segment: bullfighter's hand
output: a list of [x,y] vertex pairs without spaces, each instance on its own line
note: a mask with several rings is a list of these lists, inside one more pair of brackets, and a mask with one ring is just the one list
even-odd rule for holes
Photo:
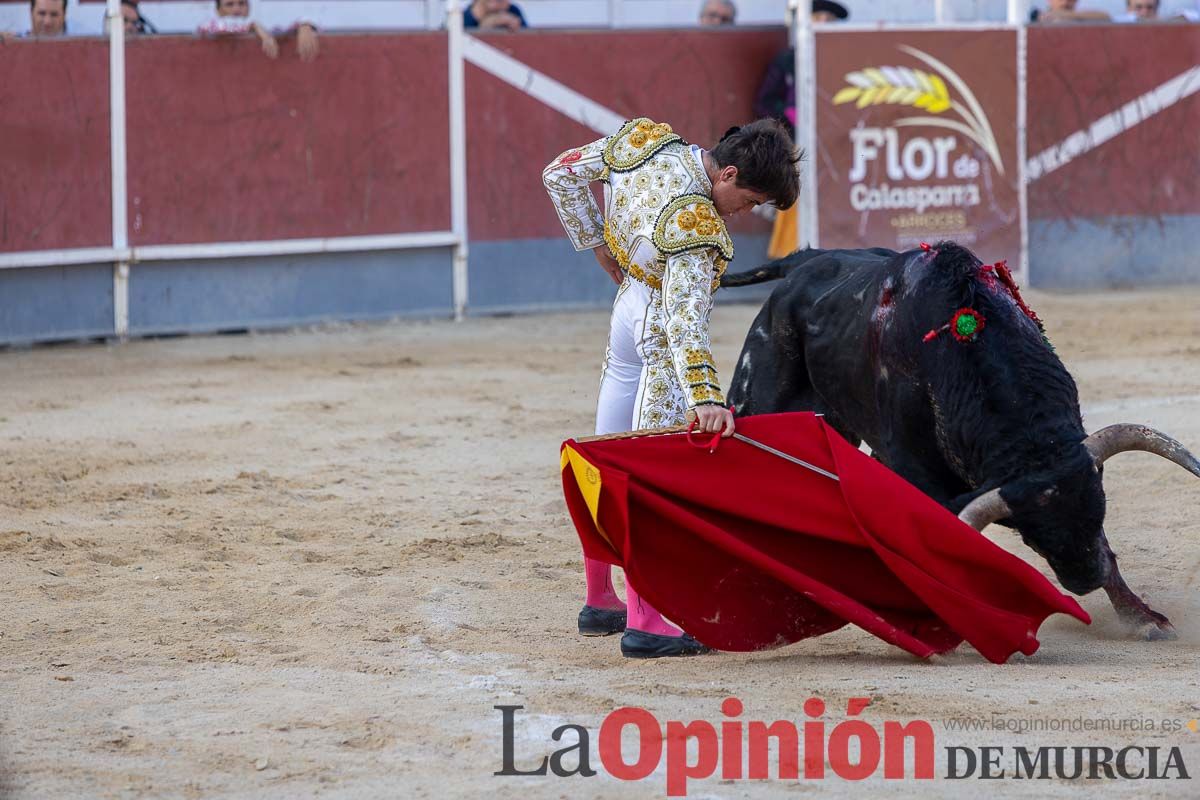
[[624,274],[617,260],[612,256],[607,247],[602,245],[593,249],[593,252],[599,264],[613,280],[616,284],[620,285],[624,279]]
[[726,438],[732,435],[735,429],[734,417],[730,410],[722,406],[708,404],[696,406],[693,410],[696,416],[697,430],[708,433],[721,432],[722,437]]

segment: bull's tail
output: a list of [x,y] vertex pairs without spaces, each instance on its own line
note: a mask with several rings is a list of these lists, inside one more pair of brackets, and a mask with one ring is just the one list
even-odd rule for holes
[[805,248],[751,270],[732,274],[725,274],[721,279],[721,287],[733,287],[746,286],[779,279],[784,277],[795,269],[826,252],[825,250],[810,248]]

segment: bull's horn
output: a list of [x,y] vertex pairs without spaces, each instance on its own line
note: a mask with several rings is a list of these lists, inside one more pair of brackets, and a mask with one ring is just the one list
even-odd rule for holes
[[1125,423],[1108,426],[1088,436],[1083,443],[1098,465],[1117,453],[1134,450],[1150,452],[1172,461],[1200,478],[1200,461],[1179,442],[1171,437],[1147,426]]
[[1010,508],[1000,495],[1000,489],[993,489],[979,496],[973,500],[959,513],[958,518],[978,531],[982,531],[987,525],[1010,516],[1012,513]]

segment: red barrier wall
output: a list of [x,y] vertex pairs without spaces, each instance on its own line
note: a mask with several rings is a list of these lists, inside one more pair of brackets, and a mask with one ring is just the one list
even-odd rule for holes
[[323,36],[318,60],[305,64],[296,59],[294,38],[281,40],[280,58],[267,61],[255,39],[143,38],[127,44],[130,240],[135,245],[361,235],[450,229],[449,161],[446,39],[443,34],[433,33]]
[[[1200,63],[1200,25],[1163,25],[1159,26],[1036,26],[1028,31],[1028,153],[1030,158]],[[1029,189],[1029,217],[1034,218],[1094,217],[1111,215],[1142,216],[1200,213],[1200,137],[1200,94],[1194,94],[1032,183]]]
[[[535,32],[518,35],[482,35],[481,40],[625,117],[646,116],[669,123],[686,139],[709,148],[728,127],[752,120],[753,96],[773,55],[785,45],[785,33],[781,29],[720,31],[630,31],[583,33]],[[563,233],[541,183],[541,169],[563,150],[598,139],[601,135],[573,121],[478,68],[467,65],[469,221],[470,238],[480,240],[561,237]],[[734,230],[768,232],[771,226],[755,216],[731,225]]]
[[107,44],[93,40],[17,40],[0,45],[0,252],[107,246],[111,244],[108,60]]
[[[320,59],[301,64],[288,40],[278,61],[266,60],[254,39],[144,38],[127,43],[130,238],[134,245],[328,236],[449,229],[448,107],[444,32],[417,33],[323,36]],[[11,41],[0,53],[0,252],[100,246],[110,244],[107,48],[103,40]],[[784,32],[779,30],[534,32],[484,36],[483,40],[624,116],[646,115],[671,122],[686,138],[708,146],[729,126],[750,118],[752,95],[772,55],[784,45]],[[1031,157],[1200,62],[1200,26],[1040,26],[1029,29],[1028,151]],[[540,183],[540,168],[560,151],[599,136],[469,64],[467,74],[470,235],[478,241],[562,236]],[[1200,166],[1195,131],[1200,129],[1200,94],[1195,94],[1030,185],[1030,218],[1200,214]],[[765,233],[768,225],[752,217],[734,228]]]

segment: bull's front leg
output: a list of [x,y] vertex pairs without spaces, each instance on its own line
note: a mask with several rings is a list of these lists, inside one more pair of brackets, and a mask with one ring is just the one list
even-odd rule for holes
[[1109,546],[1105,538],[1101,541],[1108,554],[1110,566],[1109,576],[1103,586],[1119,618],[1137,637],[1147,641],[1172,640],[1177,638],[1177,633],[1167,617],[1154,610],[1132,591],[1123,578],[1117,566],[1117,558]]

